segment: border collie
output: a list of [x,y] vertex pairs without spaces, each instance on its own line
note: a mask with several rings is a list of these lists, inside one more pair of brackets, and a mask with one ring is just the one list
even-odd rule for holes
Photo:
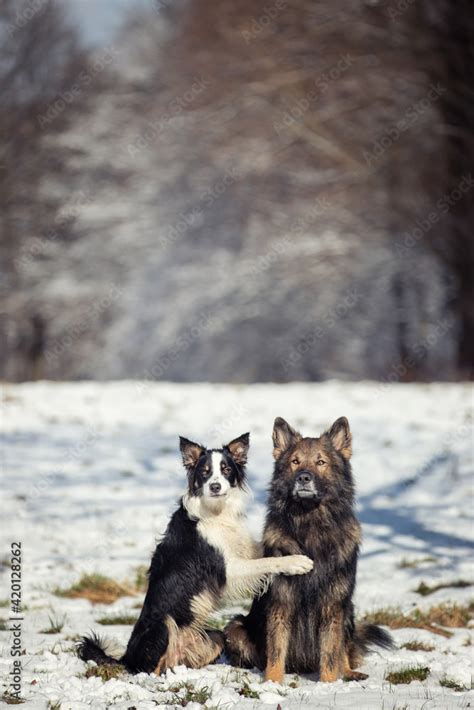
[[205,630],[204,623],[225,596],[255,595],[264,590],[274,574],[299,575],[309,572],[313,566],[312,560],[301,554],[263,558],[261,547],[253,541],[247,529],[244,511],[247,490],[245,471],[250,438],[248,433],[233,440],[221,449],[209,449],[180,436],[180,449],[188,480],[188,489],[171,519],[163,538],[156,548],[150,565],[148,588],[141,613],[134,627],[124,655],[118,660],[108,653],[106,644],[96,636],[84,637],[78,647],[78,655],[83,661],[92,660],[99,664],[121,664],[130,672],[161,673],[179,663],[197,669],[215,661],[224,649],[224,638],[222,632]]

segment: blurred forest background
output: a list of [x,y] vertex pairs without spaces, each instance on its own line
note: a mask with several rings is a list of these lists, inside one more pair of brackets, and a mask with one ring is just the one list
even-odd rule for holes
[[471,0],[202,0],[2,0],[0,7],[0,204],[2,327],[0,375],[4,380],[129,378],[244,382],[371,378],[389,381],[471,378],[474,358],[474,86],[474,15]]

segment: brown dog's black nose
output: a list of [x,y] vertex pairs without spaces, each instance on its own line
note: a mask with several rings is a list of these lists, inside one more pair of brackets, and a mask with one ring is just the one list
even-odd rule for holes
[[210,484],[210,489],[212,493],[218,493],[221,489],[221,485],[219,482],[215,482]]
[[303,485],[306,485],[310,483],[312,479],[312,475],[308,472],[304,471],[297,476],[297,482]]

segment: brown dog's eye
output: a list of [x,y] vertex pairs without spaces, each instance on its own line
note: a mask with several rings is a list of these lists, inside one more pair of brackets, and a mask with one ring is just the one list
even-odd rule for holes
[[321,466],[325,464],[325,461],[321,459],[317,460],[316,464],[319,466]]
[[291,462],[292,464],[297,465],[300,463],[299,460],[300,459],[294,458]]

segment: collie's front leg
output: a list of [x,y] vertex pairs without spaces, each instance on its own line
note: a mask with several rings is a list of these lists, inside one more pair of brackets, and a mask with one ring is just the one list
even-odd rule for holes
[[231,578],[236,577],[257,577],[263,575],[275,574],[298,575],[305,574],[312,570],[314,565],[313,560],[303,554],[274,557],[264,557],[257,559],[237,559],[228,563],[226,570],[227,576]]
[[280,557],[266,557],[258,559],[239,559],[228,563],[226,567],[227,585],[227,593],[231,596],[241,596],[245,594],[260,594],[274,574],[295,575],[305,574],[312,570],[314,561],[303,555],[289,555]]

